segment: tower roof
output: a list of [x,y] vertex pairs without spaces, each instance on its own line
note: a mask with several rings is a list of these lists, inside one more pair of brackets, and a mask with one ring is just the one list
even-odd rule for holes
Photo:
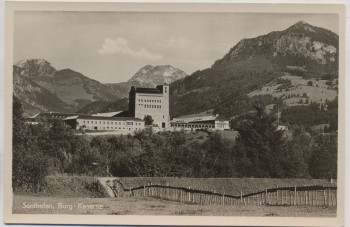
[[155,88],[136,87],[132,86],[131,88],[131,92],[140,93],[157,94],[162,94],[163,92],[163,86],[169,86],[165,84],[166,85],[159,85]]

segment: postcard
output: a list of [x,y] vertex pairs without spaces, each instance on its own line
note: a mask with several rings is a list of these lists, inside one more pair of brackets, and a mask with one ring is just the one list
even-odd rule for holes
[[5,98],[5,223],[68,224],[168,225],[217,225],[316,226],[342,226],[344,215],[344,140],[345,6],[340,4],[249,4],[227,3],[182,3],[6,2]]

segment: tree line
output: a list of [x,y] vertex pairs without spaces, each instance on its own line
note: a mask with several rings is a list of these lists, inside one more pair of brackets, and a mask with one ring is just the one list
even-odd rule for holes
[[153,132],[151,128],[136,132],[132,135],[102,136],[92,137],[75,135],[60,121],[35,125],[26,124],[23,118],[23,111],[19,100],[14,97],[13,108],[13,187],[14,191],[40,191],[47,175],[58,173],[68,173],[106,176],[171,177],[262,177],[285,178],[335,178],[337,174],[337,135],[333,133],[328,135],[320,135],[297,126],[287,132],[277,130],[276,119],[274,115],[268,114],[260,107],[255,107],[255,111],[239,117],[234,123],[240,135],[236,140],[224,138],[217,131],[207,132],[208,136],[202,140],[189,140],[187,132],[177,131]]

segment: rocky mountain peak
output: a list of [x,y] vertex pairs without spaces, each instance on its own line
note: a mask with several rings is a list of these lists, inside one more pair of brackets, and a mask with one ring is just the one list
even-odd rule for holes
[[128,82],[136,82],[142,86],[149,87],[153,87],[160,84],[164,84],[165,83],[170,84],[175,81],[183,78],[187,76],[187,74],[183,71],[179,69],[173,67],[169,65],[160,65],[154,66],[150,65],[146,65],[136,72],[134,75]]
[[56,71],[54,67],[53,68],[49,62],[43,59],[26,59],[24,60],[18,61],[14,66],[14,71],[20,75],[29,78],[34,78],[46,76],[53,76]]
[[293,25],[286,30],[291,31],[296,31],[294,30],[301,31],[313,32],[313,33],[317,32],[317,30],[318,28],[305,22],[305,21],[302,20],[298,22]]
[[243,61],[258,57],[270,59],[283,67],[286,61],[294,61],[297,65],[311,68],[316,68],[322,65],[331,70],[336,68],[338,59],[338,43],[339,39],[338,35],[331,31],[311,25],[303,21],[299,21],[285,30],[281,31],[274,31],[264,35],[248,39],[243,39],[236,44],[225,56],[214,63],[213,67],[230,64],[236,62]]

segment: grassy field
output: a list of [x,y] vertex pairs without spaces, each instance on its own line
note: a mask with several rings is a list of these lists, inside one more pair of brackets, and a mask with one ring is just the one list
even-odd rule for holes
[[269,188],[285,186],[293,186],[316,185],[330,185],[329,181],[321,179],[283,179],[261,178],[182,178],[160,177],[124,177],[119,179],[126,188],[146,185],[149,183],[156,184],[160,184],[164,185],[169,184],[170,186],[185,187],[191,186],[191,188],[198,189],[206,190],[233,195],[239,195],[242,190],[243,194],[248,193],[255,191],[260,191]]
[[[336,207],[310,206],[264,205],[260,206],[251,204],[245,205],[206,205],[183,203],[148,197],[125,197],[113,198],[109,197],[103,187],[98,189],[91,187],[92,183],[92,177],[59,175],[60,176],[51,176],[46,179],[45,191],[40,194],[21,194],[15,193],[13,204],[13,213],[20,214],[85,214],[108,215],[191,215],[224,216],[255,216],[308,217],[332,217],[336,216]],[[219,192],[225,191],[226,194],[238,194],[241,190],[245,193],[267,187],[291,185],[326,185],[330,183],[325,180],[287,179],[260,179],[248,178],[244,179],[236,178],[158,178],[154,177],[148,178],[145,177],[141,178],[117,178],[127,187],[134,187],[149,183],[158,184],[169,184],[175,186],[190,186],[194,188],[203,189]],[[100,183],[116,178],[99,178]]]
[[[77,214],[100,215],[165,215],[212,216],[269,216],[292,217],[336,217],[336,208],[304,206],[265,206],[243,205],[228,206],[218,205],[209,205],[187,204],[169,201],[165,201],[153,198],[137,198],[133,197],[107,198],[69,198],[22,196],[14,195],[13,213],[18,214]],[[36,203],[45,205],[50,208],[43,209],[35,208],[27,208]]]
[[[327,85],[325,80],[316,81],[316,79],[311,79],[307,80],[302,78],[303,77],[295,76],[285,73],[287,74],[281,77],[283,79],[287,79],[291,81],[292,87],[287,90],[278,91],[279,84],[269,84],[265,85],[262,89],[254,91],[248,94],[252,97],[256,95],[264,95],[269,94],[275,97],[280,97],[284,95],[286,96],[294,94],[296,95],[299,94],[300,98],[295,97],[284,100],[288,106],[303,105],[298,103],[305,92],[306,95],[307,93],[309,104],[310,102],[325,103],[326,98],[330,101],[335,99],[337,95],[337,91],[333,89],[329,89],[329,86]],[[313,81],[313,86],[307,86],[308,81]],[[306,98],[303,98],[303,102],[305,102]]]
[[46,177],[43,185],[42,185],[40,194],[26,192],[20,191],[16,192],[16,194],[21,195],[28,195],[44,197],[70,197],[75,198],[79,197],[83,198],[96,197],[108,197],[108,194],[103,187],[95,187],[97,183],[93,183],[93,177],[89,176],[81,176],[59,175],[52,175]]

